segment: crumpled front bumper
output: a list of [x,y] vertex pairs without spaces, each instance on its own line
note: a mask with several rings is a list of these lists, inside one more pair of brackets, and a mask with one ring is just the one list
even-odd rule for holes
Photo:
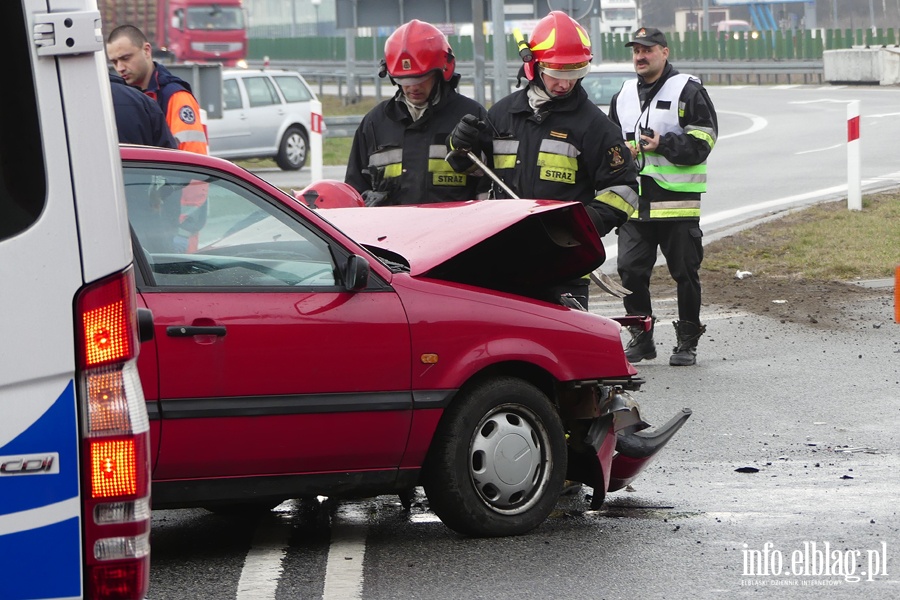
[[[641,418],[638,404],[629,393],[618,387],[604,389],[599,395],[596,416],[584,431],[573,429],[573,433],[578,439],[570,439],[568,460],[567,479],[582,482],[594,488],[591,510],[600,509],[607,492],[620,490],[633,481],[692,415],[691,409],[684,408],[662,426],[650,432],[646,431],[650,426]],[[582,416],[580,423],[586,423]]]

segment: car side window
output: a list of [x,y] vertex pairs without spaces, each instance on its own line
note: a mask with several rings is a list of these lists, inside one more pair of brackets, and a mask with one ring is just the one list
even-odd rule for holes
[[243,105],[237,81],[234,79],[230,79],[223,82],[223,110],[243,108]]
[[312,95],[301,79],[295,76],[289,75],[283,76],[273,76],[281,91],[286,101],[290,103],[295,102],[305,102],[312,99]]
[[[299,287],[304,288],[334,287],[338,284],[339,274],[328,242],[297,218],[235,182],[210,173],[125,165],[124,174],[129,217],[135,239],[136,253],[143,254],[150,269],[149,283],[157,286],[195,288]],[[203,224],[195,231],[185,231],[185,226],[198,210],[196,200],[200,189],[205,193]],[[192,243],[184,244],[182,238],[187,235],[195,236]]]
[[268,77],[245,77],[243,80],[247,92],[250,107],[257,107],[268,106],[281,103],[273,84]]

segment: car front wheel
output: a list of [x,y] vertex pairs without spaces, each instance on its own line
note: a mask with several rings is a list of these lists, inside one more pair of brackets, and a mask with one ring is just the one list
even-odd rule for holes
[[300,170],[306,163],[309,145],[307,137],[303,130],[298,127],[290,127],[285,133],[280,144],[278,153],[275,160],[278,166],[283,170]]
[[513,377],[501,377],[484,381],[462,392],[445,413],[433,440],[423,474],[423,485],[432,510],[450,528],[465,535],[482,536],[518,535],[532,530],[543,522],[556,504],[564,483],[567,459],[565,433],[558,414],[545,394],[528,382]]

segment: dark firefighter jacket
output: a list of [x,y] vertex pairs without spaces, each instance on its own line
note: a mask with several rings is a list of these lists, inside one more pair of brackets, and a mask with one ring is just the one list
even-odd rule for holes
[[388,193],[386,204],[421,204],[475,199],[480,177],[455,172],[446,160],[447,150],[445,143],[448,136],[464,115],[471,114],[485,121],[487,112],[479,103],[456,92],[454,86],[439,82],[442,87],[440,102],[429,107],[415,123],[401,97],[402,91],[399,87],[396,95],[373,108],[363,119],[354,136],[345,181],[361,193],[370,190]]
[[[488,115],[494,131],[493,160],[495,171],[516,194],[523,198],[579,201],[585,205],[601,236],[625,222],[636,209],[638,200],[637,170],[620,132],[588,97],[579,83],[567,97],[550,101],[540,106],[537,113],[529,106],[527,88],[508,95],[492,106]],[[495,186],[495,197],[504,197],[502,190]]]

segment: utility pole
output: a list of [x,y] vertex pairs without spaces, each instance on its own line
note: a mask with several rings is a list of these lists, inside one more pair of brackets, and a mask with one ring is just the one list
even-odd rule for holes
[[484,25],[484,15],[483,0],[472,0],[473,38],[474,66],[474,98],[480,105],[485,105],[485,92],[484,87],[485,65],[485,38],[483,29]]
[[494,80],[492,90],[492,102],[495,103],[509,93],[509,85],[507,67],[504,0],[492,0],[493,52]]

